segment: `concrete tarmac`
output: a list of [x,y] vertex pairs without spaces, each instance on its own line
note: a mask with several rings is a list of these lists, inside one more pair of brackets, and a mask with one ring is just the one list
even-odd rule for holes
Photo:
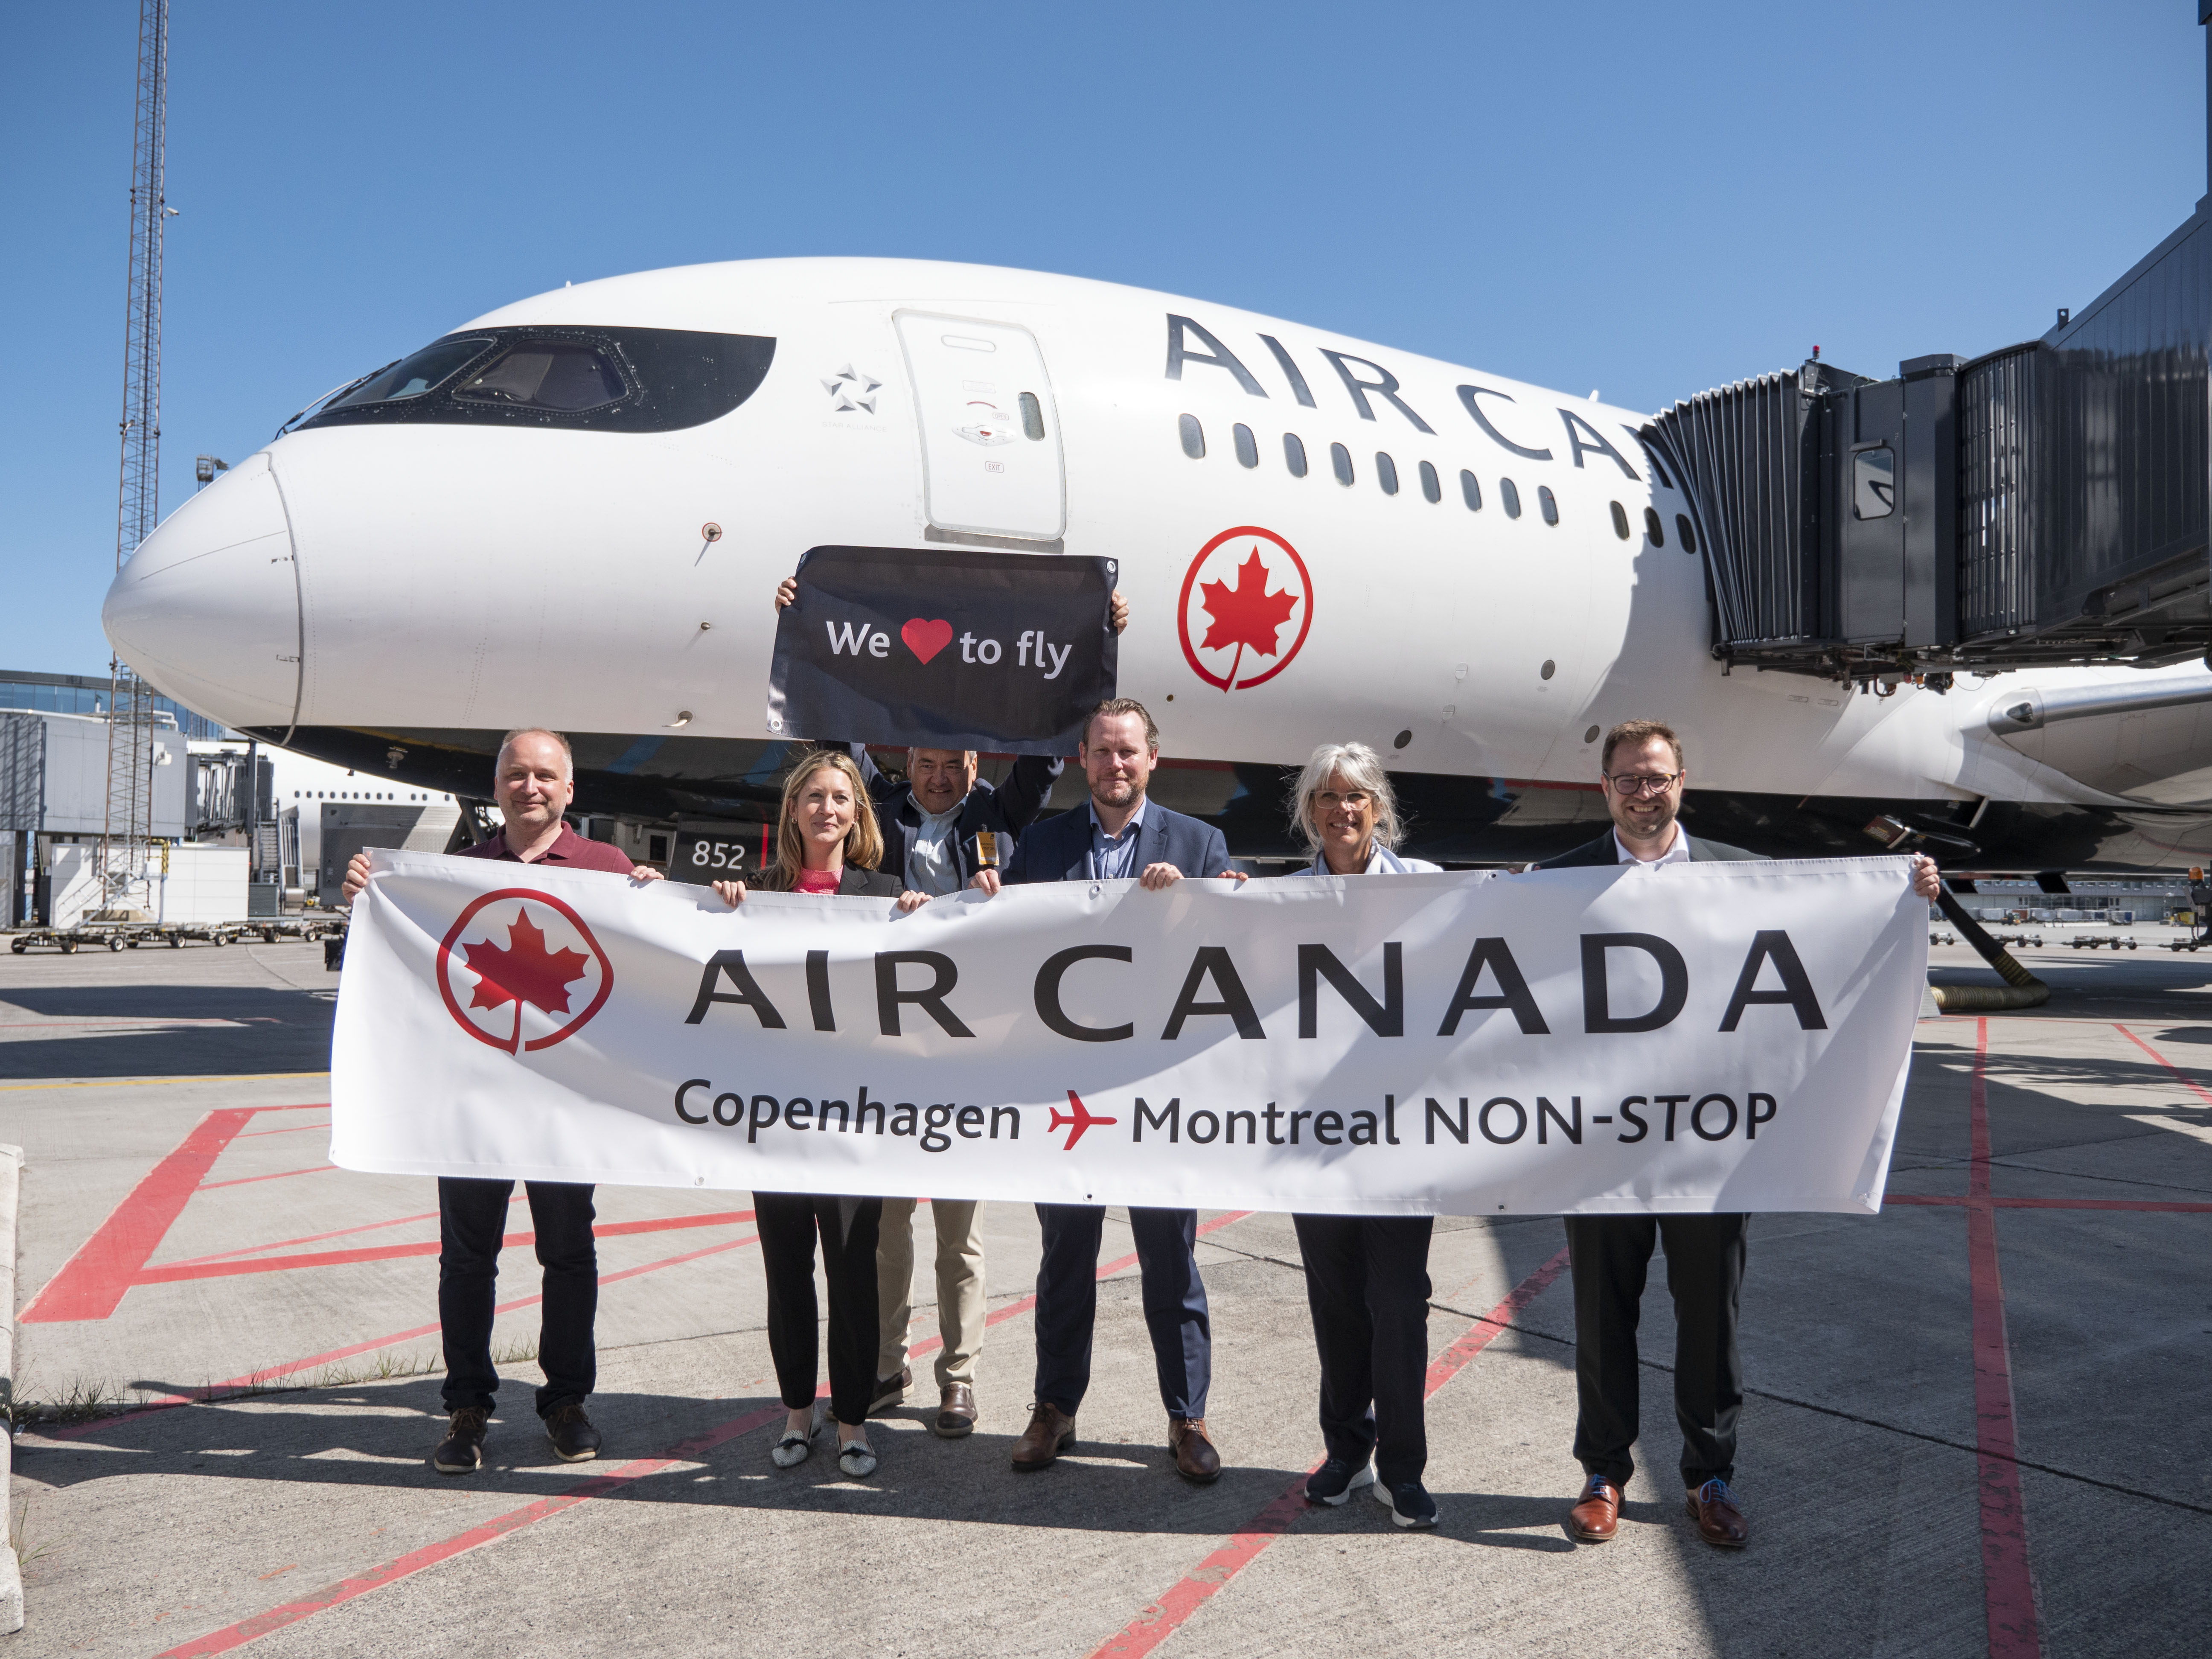
[[[2196,1650],[2212,1617],[2212,1431],[2201,1395],[2212,1361],[2212,957],[2025,951],[2057,992],[2044,1011],[1923,1023],[1887,1208],[1879,1218],[1763,1214],[1753,1222],[1741,1328],[1747,1384],[1737,1483],[1753,1533],[1740,1554],[1704,1546],[1684,1515],[1670,1395],[1673,1328],[1659,1260],[1644,1305],[1644,1443],[1617,1540],[1577,1547],[1563,1526],[1575,1490],[1572,1299],[1556,1218],[1442,1220],[1433,1246],[1429,1485],[1443,1515],[1435,1534],[1404,1534],[1366,1498],[1322,1510],[1285,1497],[1319,1455],[1313,1340],[1288,1217],[1207,1214],[1201,1250],[1216,1337],[1211,1424],[1227,1472],[1206,1489],[1173,1476],[1132,1266],[1106,1278],[1080,1452],[1037,1476],[1007,1466],[1030,1398],[1036,1218],[1023,1206],[986,1206],[991,1327],[971,1438],[938,1441],[927,1355],[908,1407],[871,1425],[881,1470],[852,1483],[821,1453],[792,1471],[769,1464],[775,1402],[747,1195],[601,1188],[600,1460],[558,1462],[530,1410],[537,1275],[526,1247],[509,1248],[495,1346],[507,1383],[479,1474],[439,1477],[434,1192],[428,1181],[355,1176],[326,1166],[327,1036],[334,988],[318,946],[0,957],[0,1140],[25,1146],[18,1414],[13,1497],[29,1619],[11,1654],[302,1654],[701,1655],[1395,1653],[2143,1656]],[[927,1216],[918,1221],[916,1340],[935,1334]],[[1964,950],[1942,949],[1938,980],[1989,977]],[[1113,1218],[1104,1265],[1130,1252],[1125,1218]]]

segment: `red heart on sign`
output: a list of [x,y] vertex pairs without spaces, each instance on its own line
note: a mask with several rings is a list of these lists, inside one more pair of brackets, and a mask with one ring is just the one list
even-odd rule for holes
[[901,636],[903,641],[925,665],[952,641],[953,629],[948,620],[917,618],[910,619],[902,626]]

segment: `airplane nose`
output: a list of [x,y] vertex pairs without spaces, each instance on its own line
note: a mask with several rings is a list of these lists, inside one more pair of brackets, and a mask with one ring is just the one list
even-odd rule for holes
[[266,453],[251,458],[189,500],[148,537],[118,574],[103,605],[103,626],[118,654],[166,696],[234,728],[291,725],[297,707],[301,668],[301,611],[293,543],[280,489]]

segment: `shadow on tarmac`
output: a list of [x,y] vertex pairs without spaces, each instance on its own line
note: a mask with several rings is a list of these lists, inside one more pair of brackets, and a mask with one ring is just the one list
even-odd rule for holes
[[261,986],[132,983],[54,986],[10,985],[0,997],[0,1004],[55,1022],[222,1020],[237,1024],[98,1030],[58,1024],[48,1036],[35,1024],[7,1034],[10,1040],[0,1042],[0,1077],[9,1080],[161,1076],[181,1078],[326,1069],[336,989],[301,991]]
[[[608,1443],[598,1461],[573,1466],[556,1461],[522,1400],[493,1419],[483,1468],[472,1476],[439,1476],[428,1458],[443,1428],[436,1377],[364,1389],[354,1388],[270,1408],[268,1401],[240,1401],[116,1419],[70,1442],[19,1441],[19,1473],[56,1491],[103,1479],[160,1476],[270,1480],[289,1486],[465,1492],[520,1507],[618,1471],[629,1459],[663,1456],[672,1445],[778,1402],[768,1396],[707,1401],[617,1393],[594,1395],[591,1409]],[[1212,1538],[1237,1531],[1305,1470],[1228,1464],[1217,1483],[1195,1488],[1176,1478],[1164,1444],[1085,1441],[1051,1470],[1021,1475],[1008,1465],[1015,1435],[978,1431],[961,1441],[939,1441],[917,1416],[871,1419],[871,1439],[883,1462],[868,1481],[845,1480],[825,1446],[793,1470],[775,1469],[767,1456],[775,1428],[763,1427],[674,1467],[613,1487],[598,1500],[986,1523],[1082,1532],[1166,1533]],[[1492,1547],[1571,1553],[1559,1497],[1436,1491],[1448,1519],[1442,1534]],[[1379,1505],[1362,1502],[1335,1511],[1309,1510],[1313,1521],[1351,1519],[1352,1530],[1392,1529]],[[1664,1506],[1631,1504],[1626,1513],[1659,1516]],[[1528,1528],[1559,1528],[1557,1537],[1526,1535]],[[148,1380],[133,1386],[173,1390],[179,1385]]]

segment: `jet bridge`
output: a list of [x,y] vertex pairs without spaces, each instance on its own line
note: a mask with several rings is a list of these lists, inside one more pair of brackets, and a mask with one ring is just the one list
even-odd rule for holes
[[1644,434],[1680,471],[1704,535],[1717,657],[1730,663],[1885,687],[1909,678],[1943,689],[1954,673],[2075,664],[2160,666],[2203,658],[2212,644],[2212,557],[2208,557],[2208,345],[2212,345],[2212,196],[2193,216],[2094,301],[2039,339],[1970,360],[1946,354],[1908,360],[1891,379],[1868,379],[1819,362],[1699,394],[1657,417]]

